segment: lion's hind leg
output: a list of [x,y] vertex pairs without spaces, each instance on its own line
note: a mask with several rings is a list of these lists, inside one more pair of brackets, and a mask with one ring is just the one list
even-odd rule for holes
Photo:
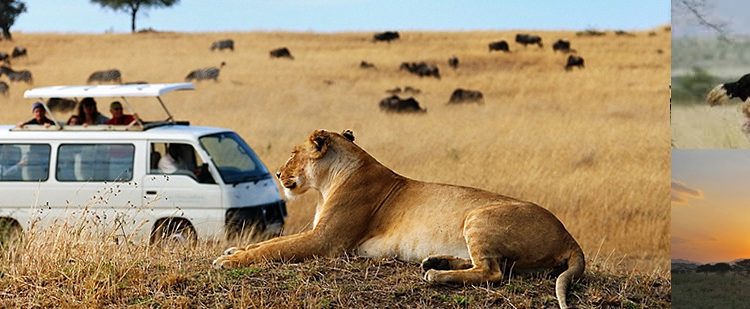
[[471,268],[454,270],[444,270],[430,269],[425,273],[424,278],[427,281],[442,284],[481,284],[487,282],[493,282],[500,281],[503,276],[498,261],[495,259],[483,259],[476,262]]
[[433,255],[426,258],[422,261],[421,265],[424,271],[427,271],[431,269],[440,270],[459,270],[468,269],[473,266],[470,260],[448,255]]

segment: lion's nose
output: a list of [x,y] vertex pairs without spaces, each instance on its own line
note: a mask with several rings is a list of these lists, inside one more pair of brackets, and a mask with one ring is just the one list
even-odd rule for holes
[[276,177],[279,178],[280,178],[281,172],[280,171],[276,171]]

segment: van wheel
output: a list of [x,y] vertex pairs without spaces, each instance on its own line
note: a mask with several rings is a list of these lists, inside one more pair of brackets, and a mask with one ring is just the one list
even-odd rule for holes
[[23,237],[23,231],[20,225],[16,220],[8,218],[0,218],[0,248],[5,248],[14,243],[20,242]]
[[150,244],[155,245],[173,244],[176,245],[195,245],[197,241],[197,235],[193,226],[188,220],[182,219],[160,219],[155,225],[150,238]]

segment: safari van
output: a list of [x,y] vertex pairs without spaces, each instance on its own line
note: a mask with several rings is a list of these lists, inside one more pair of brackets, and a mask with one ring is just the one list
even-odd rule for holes
[[135,97],[154,98],[168,116],[166,120],[146,122],[139,119],[136,126],[97,125],[83,126],[65,125],[53,116],[48,105],[43,104],[48,116],[56,124],[50,126],[30,125],[26,126],[0,125],[0,227],[9,235],[76,219],[100,220],[103,226],[117,229],[125,236],[155,242],[166,238],[194,241],[198,239],[210,240],[236,237],[252,231],[280,232],[287,214],[285,204],[270,173],[248,144],[235,132],[224,128],[193,126],[186,122],[175,121],[161,98],[165,93],[195,89],[191,83],[170,84],[99,85],[93,86],[59,86],[29,89],[23,97],[43,101],[52,98],[65,98],[75,102],[87,96],[99,100],[99,110],[105,110],[113,98],[119,100],[132,112],[128,99]]

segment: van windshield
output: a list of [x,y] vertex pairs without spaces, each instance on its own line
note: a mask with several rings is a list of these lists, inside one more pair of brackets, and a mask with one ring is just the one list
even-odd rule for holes
[[201,145],[210,156],[224,182],[228,184],[238,184],[236,183],[255,181],[270,177],[269,173],[265,167],[260,161],[250,147],[235,132],[223,132],[204,136],[199,139]]

